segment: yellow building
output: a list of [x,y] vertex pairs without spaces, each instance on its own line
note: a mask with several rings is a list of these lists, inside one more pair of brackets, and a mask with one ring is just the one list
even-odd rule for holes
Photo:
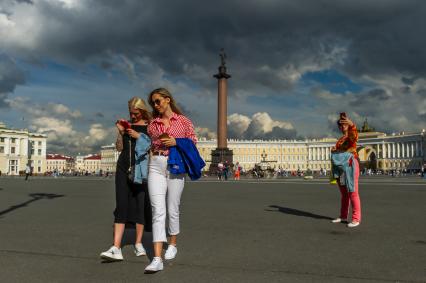
[[[332,138],[323,138],[325,139],[296,140],[278,140],[274,141],[252,140],[228,140],[228,148],[233,151],[233,159],[234,165],[237,161],[245,170],[252,169],[256,164],[274,169],[280,168],[292,171],[297,169],[304,170],[310,169],[313,171],[318,171],[322,169],[330,170],[331,166],[330,156],[331,148],[336,144],[336,139]],[[395,170],[420,170],[426,161],[426,153],[425,130],[419,133],[401,133],[388,135],[384,133],[373,132],[359,133],[358,150],[362,169],[363,168],[379,169],[384,171]],[[197,144],[200,154],[207,164],[206,169],[209,168],[211,160],[211,151],[216,148],[216,140],[212,140],[200,139]]]
[[102,146],[101,149],[101,163],[100,168],[101,168],[103,172],[116,172],[116,166],[118,158],[120,153],[116,149],[115,144],[111,144],[111,145]]
[[[255,165],[276,169],[280,168],[292,171],[312,169],[317,171],[321,168],[329,169],[330,163],[328,156],[331,148],[335,143],[335,139],[309,140],[302,141],[292,140],[274,140],[270,141],[256,140],[231,140],[228,140],[228,148],[233,151],[233,159],[234,165],[237,161],[245,170],[253,169]],[[209,168],[211,160],[211,152],[216,146],[216,141],[201,139],[197,144],[200,154],[207,164],[206,168]]]
[[47,136],[43,134],[31,133],[25,129],[20,130],[7,128],[5,124],[0,122],[0,170],[2,174],[11,175],[17,175],[25,170],[27,164],[31,165],[33,174],[43,174],[46,170],[46,146]]
[[97,174],[101,168],[101,156],[97,154],[93,155],[90,155],[84,158],[83,169],[85,171],[92,174],[96,173]]
[[55,171],[62,174],[65,173],[73,173],[74,171],[75,163],[73,158],[69,156],[65,156],[60,154],[47,154],[46,158],[47,164],[47,172],[55,172]]

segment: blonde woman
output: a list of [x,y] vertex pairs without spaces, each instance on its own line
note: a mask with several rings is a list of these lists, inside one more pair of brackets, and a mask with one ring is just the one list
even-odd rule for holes
[[167,242],[166,231],[166,214],[168,217],[168,231],[170,238],[165,255],[165,260],[171,260],[175,258],[177,253],[177,236],[180,232],[179,216],[180,212],[179,210],[180,200],[183,190],[185,181],[184,174],[173,174],[169,171],[168,164],[168,160],[170,148],[176,146],[176,139],[187,139],[195,144],[197,140],[194,131],[193,124],[188,118],[184,116],[176,105],[175,100],[167,89],[159,88],[152,91],[149,96],[148,101],[153,109],[153,118],[148,127],[148,132],[152,140],[152,154],[149,165],[148,185],[153,215],[152,223],[153,233],[154,257],[152,261],[145,269],[145,273],[151,273],[163,270],[162,250],[164,242]]
[[[146,175],[145,180],[140,176],[141,184],[135,183],[129,175],[129,169],[135,166],[135,149],[139,142],[144,138],[150,142],[147,133],[147,128],[148,124],[151,119],[151,114],[142,98],[134,97],[128,101],[130,122],[123,119],[116,122],[118,133],[116,145],[117,150],[121,152],[117,162],[115,183],[116,193],[116,208],[114,212],[115,219],[114,224],[113,246],[108,250],[100,254],[102,259],[109,261],[120,261],[124,259],[121,250],[121,243],[126,223],[133,223],[136,227],[136,236],[134,250],[136,256],[142,256],[147,254],[142,244],[142,238],[145,225],[151,226],[151,210],[147,186]],[[148,153],[146,158],[150,158]]]

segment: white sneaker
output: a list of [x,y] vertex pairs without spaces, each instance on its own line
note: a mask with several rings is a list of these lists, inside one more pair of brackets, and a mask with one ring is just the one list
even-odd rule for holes
[[163,262],[161,258],[159,257],[154,257],[152,261],[145,269],[145,273],[154,273],[163,270]]
[[336,219],[331,220],[332,223],[336,223],[347,222],[347,219],[336,218]]
[[101,253],[100,256],[103,259],[110,261],[121,261],[123,260],[123,256],[120,248],[118,248],[114,246],[113,246],[108,250],[106,251]]
[[167,260],[171,260],[175,258],[177,253],[177,249],[176,246],[172,245],[169,244],[167,249],[165,253],[165,259]]
[[360,225],[360,222],[351,222],[347,224],[347,227],[350,228],[356,227]]
[[146,251],[141,243],[137,243],[139,244],[134,245],[134,252],[137,257],[141,256],[145,256],[146,255]]

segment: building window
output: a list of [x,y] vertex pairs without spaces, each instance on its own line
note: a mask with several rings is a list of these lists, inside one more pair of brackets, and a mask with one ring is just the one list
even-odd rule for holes
[[41,155],[42,154],[42,150],[40,149],[38,149],[38,155]]
[[15,143],[16,142],[16,138],[11,138],[11,143]]
[[0,153],[4,153],[4,147],[2,146],[0,146]]
[[40,141],[38,141],[38,146],[42,146],[42,142]]
[[0,140],[1,143],[4,143],[5,139],[4,137],[1,137]]
[[11,154],[15,154],[15,147],[11,147]]
[[39,165],[38,169],[38,173],[42,172],[41,171],[41,167]]

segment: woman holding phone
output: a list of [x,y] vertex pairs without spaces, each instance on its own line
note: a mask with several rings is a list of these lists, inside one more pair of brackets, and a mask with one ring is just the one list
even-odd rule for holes
[[151,202],[153,217],[153,233],[154,257],[151,263],[146,267],[145,272],[151,273],[163,270],[162,251],[163,243],[167,241],[165,229],[166,219],[166,215],[168,215],[168,232],[170,236],[167,250],[164,257],[167,261],[175,258],[177,251],[177,236],[180,232],[179,219],[179,207],[185,179],[183,174],[173,174],[168,171],[168,159],[170,147],[176,146],[176,138],[182,138],[189,139],[195,144],[197,140],[194,131],[192,122],[186,117],[182,113],[176,105],[175,100],[167,89],[163,88],[159,88],[152,91],[149,96],[148,101],[153,109],[153,118],[148,127],[148,133],[152,140],[152,154],[149,165],[148,184],[149,194]]
[[142,256],[147,254],[142,244],[142,238],[145,225],[151,225],[151,211],[149,198],[147,190],[147,182],[143,180],[142,184],[135,183],[129,175],[129,170],[135,166],[135,153],[136,145],[142,136],[147,137],[147,126],[151,118],[151,114],[142,98],[134,97],[128,101],[130,121],[122,119],[117,121],[116,125],[118,132],[116,147],[120,154],[117,163],[115,182],[116,196],[116,203],[114,226],[113,245],[110,249],[100,254],[101,258],[110,261],[119,261],[123,260],[121,249],[121,243],[126,223],[133,223],[136,227],[136,236],[134,250],[136,256]]
[[[339,178],[337,180],[341,195],[341,202],[340,217],[332,220],[333,223],[348,222],[349,206],[350,204],[352,207],[352,217],[351,222],[347,224],[350,229],[359,225],[361,221],[361,206],[358,188],[359,172],[359,158],[356,149],[357,147],[358,133],[355,125],[347,116],[345,112],[340,113],[340,118],[337,123],[338,126],[343,135],[336,143],[336,144],[332,149],[332,158],[333,162],[340,157],[333,157],[341,153],[345,153],[339,155],[347,159],[342,159],[343,168],[345,166],[351,174],[344,174]],[[346,182],[347,179],[351,182]]]

